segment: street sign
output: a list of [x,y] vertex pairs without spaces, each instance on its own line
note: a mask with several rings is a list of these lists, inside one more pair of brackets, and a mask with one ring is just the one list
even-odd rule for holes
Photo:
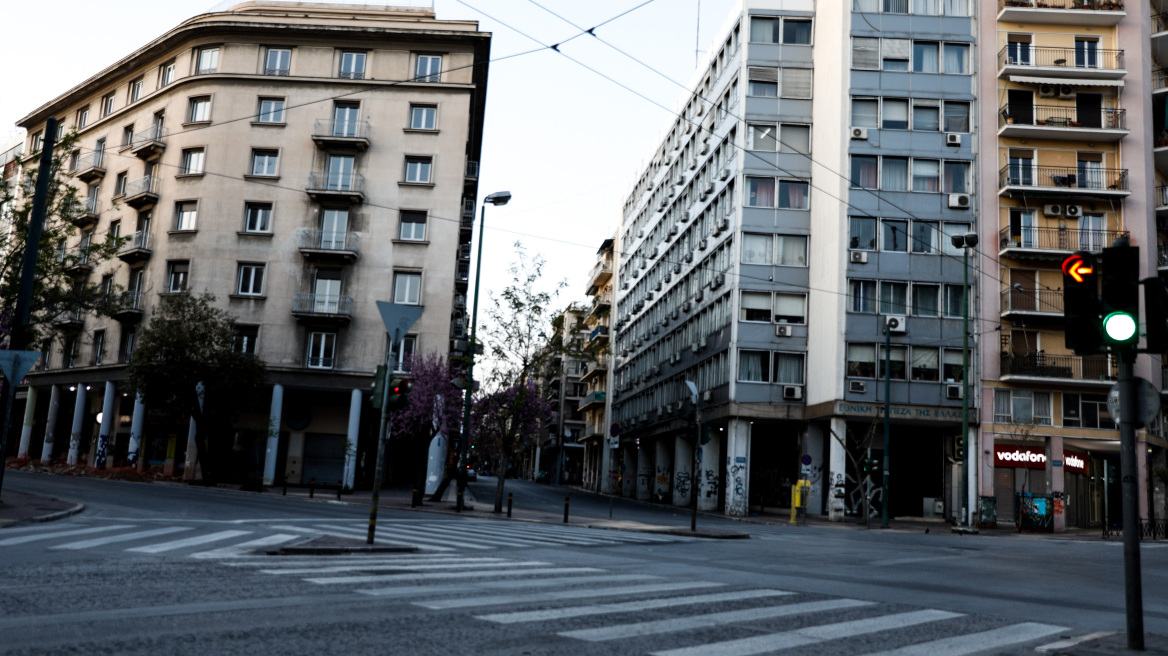
[[613,422],[610,427],[610,437],[616,438],[619,437],[620,431],[620,426],[618,422]]
[[[1137,411],[1136,422],[1141,425],[1151,425],[1159,414],[1160,406],[1160,393],[1151,382],[1142,378],[1135,378]],[[1107,406],[1112,417],[1117,424],[1121,421],[1120,411],[1119,388],[1118,384],[1112,387],[1107,398]]]
[[3,350],[0,354],[0,368],[5,378],[14,386],[18,385],[43,353],[34,351],[25,351]]
[[801,459],[801,463],[805,466],[810,466],[813,461],[812,457],[808,454],[804,454]]

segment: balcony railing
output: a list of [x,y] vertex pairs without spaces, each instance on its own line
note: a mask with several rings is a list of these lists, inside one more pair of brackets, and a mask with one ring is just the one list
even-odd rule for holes
[[347,174],[318,173],[310,173],[308,184],[308,192],[325,192],[363,194],[364,179],[362,175],[353,173]]
[[118,248],[118,254],[136,250],[150,250],[152,241],[151,234],[145,231],[139,231],[131,235],[128,241]]
[[160,184],[160,180],[155,176],[148,175],[127,183],[125,187],[125,197],[130,198],[144,194],[152,194],[157,195]]
[[999,52],[999,68],[1010,66],[1019,66],[1045,68],[1061,68],[1074,69],[1078,72],[1094,70],[1101,71],[1119,71],[1124,69],[1124,51],[1112,49],[1094,49],[1047,47],[1020,47],[1016,45],[1003,47]]
[[264,75],[277,76],[288,76],[290,73],[290,69],[286,67],[265,67],[264,71]]
[[467,161],[465,169],[465,177],[469,179],[477,179],[479,174],[479,165],[477,161]]
[[342,251],[357,252],[359,235],[353,232],[345,232],[325,231],[318,229],[303,230],[301,235],[300,248],[305,249],[333,251]]
[[104,150],[98,150],[86,155],[79,157],[73,170],[75,172],[80,172],[92,169],[98,169],[103,168],[104,162]]
[[133,135],[131,146],[137,148],[152,142],[162,142],[168,134],[168,130],[160,124],[154,124],[149,127]]
[[1116,380],[1116,371],[1109,357],[1105,355],[1083,356],[1061,355],[1050,355],[1041,353],[1002,353],[1001,358],[1001,374],[1003,375],[1105,382]]
[[369,121],[317,119],[314,124],[313,137],[322,138],[367,139],[369,131]]
[[295,295],[292,313],[311,315],[334,315],[351,316],[352,308],[352,297],[333,294],[300,293]]
[[608,338],[610,330],[608,326],[596,326],[589,334],[588,340],[591,341],[601,338]]
[[1155,193],[1154,197],[1156,207],[1164,207],[1168,206],[1168,185],[1157,185],[1155,188]]
[[999,10],[1006,8],[1019,8],[1065,10],[1093,10],[1097,11],[1108,10],[1123,10],[1124,6],[1123,0],[999,0],[998,5]]
[[583,397],[578,406],[578,409],[582,410],[587,407],[594,404],[603,404],[606,399],[606,395],[605,391],[592,391]]
[[1060,315],[1064,312],[1063,297],[1063,291],[1053,290],[1016,289],[1012,288],[1001,291],[1001,310],[1002,314],[1013,313],[1047,314]]
[[1153,34],[1161,32],[1168,31],[1168,13],[1157,13],[1152,15],[1151,20],[1152,27],[1151,30]]
[[1155,70],[1153,73],[1153,82],[1152,86],[1154,90],[1158,90],[1168,88],[1168,72],[1160,70]]
[[1060,190],[1072,189],[1105,192],[1128,192],[1127,169],[1113,169],[1078,167],[1027,166],[1006,165],[1000,171],[999,189],[1015,187],[1046,188]]
[[1074,251],[1079,250],[1097,252],[1111,245],[1117,237],[1128,235],[1128,231],[1063,228],[1027,227],[1023,226],[1019,231],[1007,227],[1000,230],[1000,249],[1004,250],[1012,248],[1044,251]]
[[1024,105],[1011,106],[1007,104],[1002,106],[999,116],[999,126],[1010,125],[1033,125],[1054,128],[1067,128],[1126,129],[1126,109],[1100,108],[1096,110],[1081,111],[1072,106]]

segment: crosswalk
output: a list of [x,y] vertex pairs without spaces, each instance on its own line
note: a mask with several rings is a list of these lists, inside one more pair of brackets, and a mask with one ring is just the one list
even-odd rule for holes
[[744,656],[788,650],[858,656],[964,656],[1004,650],[1019,654],[1069,630],[1065,627],[1035,622],[1009,622],[942,609],[924,608],[776,589],[564,565],[542,560],[413,553],[318,558],[245,556],[218,561],[225,566],[263,576],[293,577],[331,592],[347,591],[376,598],[394,600],[440,614],[463,614],[457,621],[507,626],[522,632],[511,640],[563,639],[565,653],[573,643],[607,643],[622,652],[657,656]]

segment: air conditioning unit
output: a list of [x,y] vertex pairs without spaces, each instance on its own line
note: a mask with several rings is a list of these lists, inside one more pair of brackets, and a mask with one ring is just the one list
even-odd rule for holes
[[948,205],[949,209],[969,209],[971,205],[971,196],[968,194],[948,194]]
[[655,284],[655,291],[660,291],[662,288],[662,283],[663,282],[659,281]]
[[728,221],[725,219],[719,219],[716,223],[715,228],[718,232],[728,230]]
[[690,346],[691,352],[695,354],[699,352],[699,347],[697,343],[692,343]]
[[1069,218],[1078,218],[1082,216],[1082,206],[1076,205],[1067,205],[1064,209],[1064,215]]
[[851,393],[866,393],[866,381],[849,381],[848,392]]
[[673,272],[679,275],[681,271],[681,267],[680,263],[678,263],[674,265]]
[[703,300],[704,296],[704,291],[700,289],[695,293],[694,299],[696,302],[700,302]]
[[624,290],[628,290],[629,288],[629,284],[627,281],[621,283],[621,289]]
[[885,317],[885,326],[890,334],[906,334],[906,317],[899,315],[891,315]]
[[688,164],[688,168],[691,170],[696,169],[697,163],[696,157],[695,159],[690,159]]
[[671,315],[674,320],[678,319],[680,315],[680,310],[675,308],[672,312]]
[[1063,211],[1063,207],[1059,205],[1045,205],[1043,209],[1044,215],[1048,217],[1057,217],[1062,215]]
[[708,339],[707,337],[703,337],[699,342],[699,346],[703,349],[707,347],[708,345]]
[[676,174],[674,180],[674,184],[680,186],[684,184],[685,182],[684,176],[681,174]]
[[724,284],[725,280],[725,274],[717,274],[712,281],[711,287],[715,288],[719,287]]
[[791,337],[793,331],[792,326],[788,325],[776,325],[776,337]]
[[866,264],[868,261],[868,253],[865,251],[851,251],[850,254],[850,262],[857,264]]
[[946,386],[946,399],[951,400],[961,400],[963,396],[963,389],[961,384],[950,384]]
[[672,274],[668,272],[664,275],[664,283],[668,284],[669,283],[671,282],[672,278]]
[[708,402],[712,400],[712,390],[707,390],[702,392],[702,399],[704,402]]
[[868,140],[868,129],[863,127],[852,127],[850,130],[850,138],[854,140]]
[[667,326],[669,321],[669,317],[668,316],[664,316],[660,321],[661,326],[663,327]]
[[677,225],[671,225],[669,229],[668,233],[670,236],[674,236],[678,234],[678,229]]
[[653,291],[647,291],[645,294],[645,302],[650,302],[654,298],[654,294]]
[[1072,99],[1076,98],[1077,92],[1076,88],[1071,85],[1059,85],[1059,99]]
[[720,171],[719,178],[719,180],[724,181],[728,179],[729,175],[729,170],[725,168]]
[[704,155],[708,153],[709,149],[709,147],[708,142],[703,142],[699,151],[699,154]]
[[801,400],[803,397],[803,390],[802,386],[794,385],[788,385],[783,387],[783,400]]
[[1039,86],[1038,95],[1039,97],[1048,98],[1054,97],[1058,95],[1058,88],[1056,85],[1048,84],[1043,84]]
[[708,194],[712,194],[714,190],[714,186],[712,183],[708,183],[704,189],[704,193]]
[[703,238],[699,242],[698,250],[704,250],[707,248],[708,244],[708,240]]
[[637,238],[643,238],[644,236],[644,231],[643,229],[639,229],[637,233]]
[[946,146],[960,146],[962,143],[962,135],[959,133],[946,133]]
[[685,262],[688,264],[688,263],[692,263],[694,258],[692,251],[691,253],[686,253],[684,257]]
[[651,333],[655,335],[659,333],[659,327],[655,324],[651,329]]

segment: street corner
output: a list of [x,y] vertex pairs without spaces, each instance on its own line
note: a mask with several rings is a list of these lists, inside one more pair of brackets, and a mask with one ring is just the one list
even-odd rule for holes
[[0,498],[0,529],[35,523],[52,521],[60,519],[82,512],[85,508],[84,504],[48,497],[9,490],[5,490]]

